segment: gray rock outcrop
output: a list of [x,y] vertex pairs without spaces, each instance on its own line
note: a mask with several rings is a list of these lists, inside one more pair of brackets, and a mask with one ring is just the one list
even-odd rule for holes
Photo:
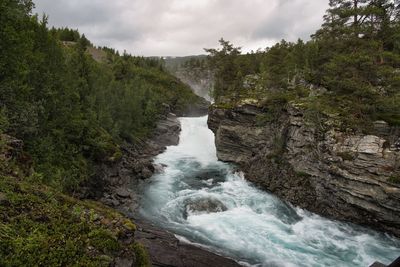
[[193,199],[187,200],[185,204],[185,208],[184,217],[187,218],[190,213],[198,214],[205,213],[215,213],[222,212],[227,210],[227,207],[220,200],[213,198],[201,198],[197,199]]
[[392,129],[384,122],[376,122],[376,132],[372,135],[367,135],[343,132],[326,122],[309,123],[301,108],[290,105],[272,121],[260,124],[260,119],[267,114],[255,103],[249,102],[230,109],[212,107],[209,114],[209,126],[215,134],[218,158],[223,161],[237,163],[245,173],[248,180],[252,181],[295,205],[328,217],[365,225],[400,236],[400,187],[398,183],[400,175],[400,150],[398,145],[399,133],[397,129]]
[[86,186],[84,198],[92,198],[100,201],[123,212],[128,215],[133,215],[138,206],[141,192],[138,192],[141,181],[150,178],[156,171],[156,166],[153,165],[153,157],[163,152],[167,146],[179,144],[179,136],[181,129],[179,121],[175,114],[169,113],[164,119],[159,121],[153,134],[145,143],[133,145],[126,143],[121,146],[122,156],[120,160],[116,162],[101,162],[96,168],[96,174],[89,182]]
[[241,265],[234,261],[223,257],[195,246],[179,240],[172,234],[166,231],[161,230],[145,222],[135,220],[138,228],[135,234],[135,239],[146,247],[150,255],[152,266],[166,266],[185,267],[189,266],[194,267],[206,267],[210,266],[227,267],[239,267]]
[[[179,136],[181,129],[178,119],[174,114],[170,113],[163,119],[159,121],[152,137],[142,144],[134,146],[126,144],[121,147],[123,151],[121,159],[117,162],[109,163],[105,162],[98,166],[96,172],[97,174],[89,185],[86,191],[86,197],[93,198],[99,200],[105,204],[119,210],[127,216],[133,218],[137,227],[134,238],[145,247],[149,254],[153,266],[174,266],[178,267],[189,266],[199,267],[214,266],[241,266],[232,260],[223,257],[198,247],[182,242],[170,233],[154,226],[149,222],[136,218],[136,211],[141,193],[139,185],[142,180],[149,178],[156,172],[162,171],[164,166],[153,166],[153,158],[165,150],[166,146],[177,145],[179,141]],[[121,266],[130,266],[131,262],[124,259],[119,259],[116,265]]]

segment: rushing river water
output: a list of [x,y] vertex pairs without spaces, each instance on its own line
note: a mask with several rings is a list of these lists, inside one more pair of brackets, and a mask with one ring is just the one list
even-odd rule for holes
[[360,227],[345,223],[329,220],[286,204],[273,195],[258,189],[250,183],[244,180],[240,173],[235,173],[232,165],[217,161],[213,134],[207,127],[207,117],[181,119],[182,129],[179,145],[170,147],[156,158],[156,163],[164,165],[164,171],[154,176],[145,187],[141,208],[141,215],[158,225],[175,233],[183,239],[204,246],[247,265],[262,266],[368,266],[377,260],[387,264],[400,255],[400,240]]

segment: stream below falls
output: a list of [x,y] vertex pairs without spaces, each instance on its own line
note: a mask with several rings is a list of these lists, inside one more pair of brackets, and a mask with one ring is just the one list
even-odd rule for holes
[[166,151],[155,159],[155,163],[165,166],[163,171],[155,175],[144,185],[140,211],[141,216],[157,225],[174,233],[181,240],[199,245],[219,254],[229,257],[245,265],[254,266],[355,266],[367,267],[375,261],[388,264],[400,255],[400,240],[356,225],[330,220],[287,204],[268,192],[262,191],[244,179],[242,173],[237,173],[232,165],[218,161],[214,141],[214,134],[207,128],[207,116],[197,118],[181,118],[182,131],[179,145],[168,147]]

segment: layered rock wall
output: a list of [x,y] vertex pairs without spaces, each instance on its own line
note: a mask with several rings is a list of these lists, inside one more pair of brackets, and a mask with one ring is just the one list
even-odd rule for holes
[[270,122],[266,122],[262,120],[266,115],[262,108],[250,103],[227,109],[212,107],[209,113],[209,126],[215,134],[218,159],[238,164],[245,173],[247,179],[295,205],[328,217],[370,226],[400,236],[400,187],[398,183],[400,175],[400,151],[398,131],[389,127],[383,122],[377,122],[376,130],[373,135],[366,135],[342,132],[325,122],[310,123],[300,108],[290,106]]

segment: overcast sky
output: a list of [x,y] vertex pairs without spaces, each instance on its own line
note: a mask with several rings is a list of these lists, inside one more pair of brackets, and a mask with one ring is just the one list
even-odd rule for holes
[[322,17],[328,5],[328,0],[111,0],[34,0],[36,7],[35,12],[41,14],[46,13],[49,17],[49,26],[77,28],[83,33],[96,45],[112,47],[121,51],[126,50],[133,55],[154,56],[178,56],[204,54],[203,48],[218,47],[218,41],[221,37],[232,42],[236,46],[241,46],[245,52],[269,46],[282,39],[294,41],[300,38],[307,40],[311,34],[319,28],[322,22]]

